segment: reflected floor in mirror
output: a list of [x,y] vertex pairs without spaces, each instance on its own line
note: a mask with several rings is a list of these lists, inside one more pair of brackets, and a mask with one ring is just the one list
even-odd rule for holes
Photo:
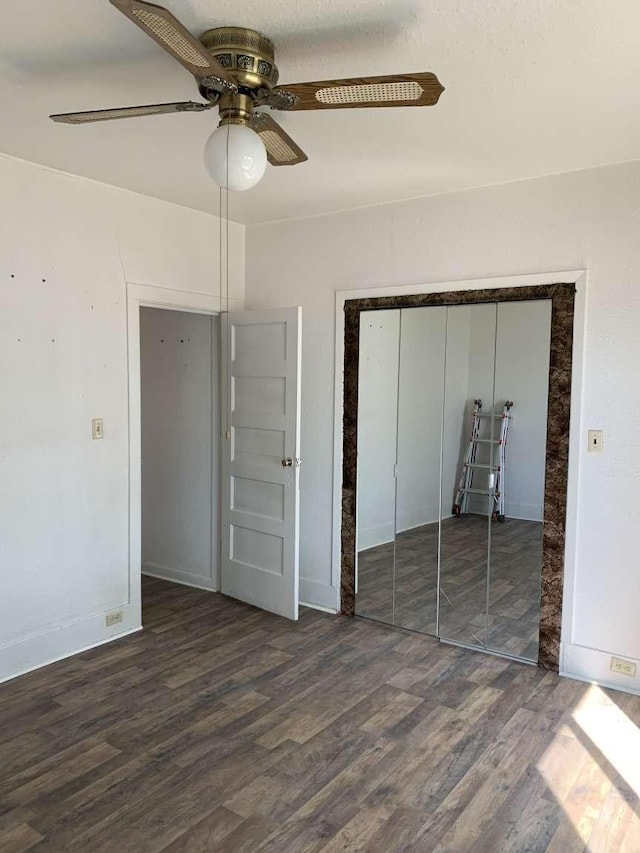
[[[484,516],[469,515],[460,519],[450,518],[442,522],[442,588],[441,635],[443,639],[484,647],[512,656],[537,661],[542,551],[542,523],[509,518],[503,523],[492,523],[490,610],[487,640],[485,644],[487,520]],[[395,620],[393,609],[394,590],[394,542],[389,542],[358,553],[358,589],[356,600],[356,614],[408,629],[436,635],[438,523],[432,523],[398,534],[395,543]]]

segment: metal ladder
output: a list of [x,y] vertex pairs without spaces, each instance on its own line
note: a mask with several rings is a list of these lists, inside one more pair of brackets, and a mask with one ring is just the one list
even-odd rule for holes
[[[452,508],[452,514],[458,517],[468,512],[469,496],[475,494],[486,496],[492,500],[491,509],[491,520],[502,522],[505,520],[505,498],[506,448],[511,410],[514,405],[512,401],[506,401],[500,414],[482,413],[482,399],[475,399],[474,404],[471,437],[466,451],[455,499]],[[490,426],[494,420],[500,420],[500,434],[498,438],[491,438],[492,430],[489,431],[490,438],[480,438],[482,420],[487,420]],[[481,468],[488,472],[487,488],[474,488],[474,472]],[[478,445],[489,445],[489,463],[476,463]]]

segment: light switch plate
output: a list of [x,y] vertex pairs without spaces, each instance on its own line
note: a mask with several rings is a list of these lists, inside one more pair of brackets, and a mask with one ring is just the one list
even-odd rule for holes
[[92,436],[93,440],[101,439],[104,437],[103,424],[103,418],[95,418],[91,420]]
[[588,453],[603,453],[603,430],[588,430]]

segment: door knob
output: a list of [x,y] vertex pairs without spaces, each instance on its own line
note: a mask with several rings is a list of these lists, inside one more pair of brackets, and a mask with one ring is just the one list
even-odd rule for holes
[[292,467],[293,465],[293,459],[289,457],[290,458],[283,458],[281,461],[282,466],[285,467]]

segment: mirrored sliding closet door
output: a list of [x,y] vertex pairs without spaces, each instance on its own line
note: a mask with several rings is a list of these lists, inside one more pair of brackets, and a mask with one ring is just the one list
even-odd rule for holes
[[443,458],[442,507],[441,520],[439,636],[444,639],[482,647],[486,646],[487,636],[486,616],[488,585],[488,564],[493,508],[492,483],[495,479],[494,419],[489,415],[494,409],[494,375],[497,304],[448,307],[442,454]]
[[356,614],[431,635],[445,640],[528,660],[537,659],[542,557],[542,533],[551,307],[550,300],[363,311],[360,316],[358,412],[357,555]]

